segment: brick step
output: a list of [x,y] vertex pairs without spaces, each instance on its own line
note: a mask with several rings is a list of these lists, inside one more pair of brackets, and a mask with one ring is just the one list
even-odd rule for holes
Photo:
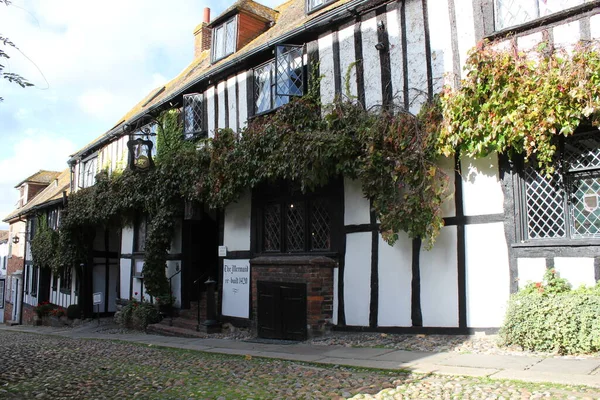
[[[146,328],[146,332],[160,335],[165,336],[181,337],[190,338],[205,338],[209,335],[204,331],[196,331],[194,326],[194,330],[173,326],[165,325],[161,323],[156,324],[151,324]],[[201,324],[201,329],[205,329],[204,328]]]
[[[174,317],[172,321],[172,326],[183,328],[185,329],[196,330],[197,323],[197,319],[191,319],[179,317]],[[166,317],[158,324],[169,326],[171,326],[171,321],[170,317]],[[203,320],[199,323],[202,324]]]

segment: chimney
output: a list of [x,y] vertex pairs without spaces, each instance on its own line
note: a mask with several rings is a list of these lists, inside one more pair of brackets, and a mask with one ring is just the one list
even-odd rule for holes
[[209,50],[211,46],[212,30],[207,26],[210,21],[210,8],[204,8],[204,13],[203,22],[196,27],[194,31],[195,41],[194,54],[194,58],[198,58],[204,50]]

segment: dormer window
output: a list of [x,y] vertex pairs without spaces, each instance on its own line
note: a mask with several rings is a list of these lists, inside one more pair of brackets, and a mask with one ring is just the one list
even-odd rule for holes
[[329,4],[334,2],[336,0],[306,0],[306,13],[310,13],[317,10],[322,8]]
[[215,62],[235,52],[236,47],[237,27],[237,17],[234,17],[213,28],[213,33],[212,37],[213,41],[212,46],[212,61]]

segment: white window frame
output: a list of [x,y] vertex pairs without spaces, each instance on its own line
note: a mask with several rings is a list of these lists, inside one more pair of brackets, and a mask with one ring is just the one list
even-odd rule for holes
[[85,188],[93,186],[96,182],[97,169],[97,165],[98,159],[97,154],[80,161],[79,168],[79,188]]
[[308,14],[318,10],[325,7],[330,4],[336,1],[337,0],[306,0],[306,13]]
[[[212,44],[211,48],[212,60],[213,63],[226,57],[236,51],[237,45],[237,32],[238,26],[237,22],[238,20],[236,15],[212,29]],[[228,29],[232,29],[232,34],[230,40],[227,40],[228,36],[227,33]]]

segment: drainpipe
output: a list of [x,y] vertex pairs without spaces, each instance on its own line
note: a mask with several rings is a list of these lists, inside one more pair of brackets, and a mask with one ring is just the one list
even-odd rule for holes
[[[21,285],[20,307],[18,307],[19,313],[18,322],[21,326],[23,323],[23,313],[24,295],[25,279],[27,276],[25,268],[26,268],[27,250],[28,225],[26,220],[24,221],[22,219],[22,217],[19,217],[19,221],[23,222],[25,222],[25,229],[24,240],[23,247],[24,245],[23,262],[23,276],[21,280],[22,284]],[[18,286],[17,289],[18,291]]]

